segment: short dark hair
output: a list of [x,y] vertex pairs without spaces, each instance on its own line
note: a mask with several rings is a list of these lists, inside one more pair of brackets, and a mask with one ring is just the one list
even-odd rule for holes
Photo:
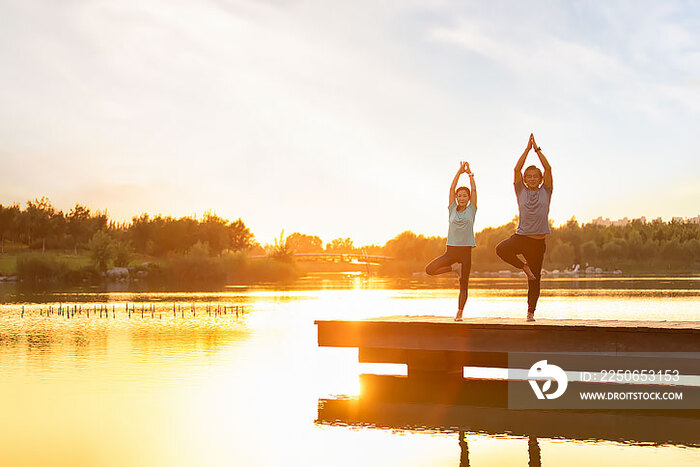
[[462,187],[457,188],[455,192],[455,196],[457,196],[458,195],[460,191],[465,190],[467,193],[469,197],[471,197],[471,193],[469,188],[465,186],[460,186]]
[[544,178],[543,177],[542,171],[536,166],[534,165],[532,165],[528,167],[524,170],[523,176],[525,176],[529,170],[535,170],[538,174],[540,179]]

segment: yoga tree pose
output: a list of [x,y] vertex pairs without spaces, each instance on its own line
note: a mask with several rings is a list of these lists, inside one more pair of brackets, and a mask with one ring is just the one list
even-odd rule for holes
[[[438,275],[453,271],[458,274],[460,285],[460,291],[458,301],[458,310],[454,321],[461,321],[468,294],[468,283],[471,266],[471,249],[475,247],[474,230],[474,220],[477,207],[477,196],[474,175],[470,170],[468,162],[462,162],[450,186],[448,207],[449,217],[449,226],[445,253],[428,264],[425,269],[426,273],[430,275]],[[464,186],[457,188],[460,176],[465,172],[469,177],[471,189]]]
[[[533,133],[531,134],[526,149],[518,160],[514,170],[514,185],[519,211],[519,223],[515,234],[500,243],[496,248],[497,255],[506,262],[524,271],[528,279],[528,302],[527,321],[535,321],[534,314],[540,292],[541,269],[546,248],[545,241],[546,235],[550,234],[550,229],[548,217],[553,185],[551,166],[535,141]],[[544,169],[544,173],[534,165],[527,167],[523,175],[522,170],[529,152],[533,147]],[[519,253],[525,258],[525,263],[518,257]]]

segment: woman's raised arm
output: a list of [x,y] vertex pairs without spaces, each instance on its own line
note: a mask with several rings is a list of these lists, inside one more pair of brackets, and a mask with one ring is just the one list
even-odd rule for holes
[[528,144],[525,150],[518,160],[514,169],[514,183],[517,183],[522,180],[522,169],[524,165],[529,152],[533,148],[534,138],[532,132],[529,138]]
[[476,184],[474,178],[474,174],[470,171],[469,170],[468,174],[470,182],[470,186],[471,194],[470,201],[476,210],[477,208],[477,193]]
[[468,166],[466,162],[460,162],[460,167],[455,176],[450,187],[449,202],[448,206],[452,205],[455,201],[456,194],[455,193],[456,188],[459,181],[460,175],[466,171],[465,166],[466,165]]

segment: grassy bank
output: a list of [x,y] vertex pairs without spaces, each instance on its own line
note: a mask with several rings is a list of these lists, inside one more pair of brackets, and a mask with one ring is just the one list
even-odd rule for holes
[[[96,266],[86,251],[76,255],[72,250],[50,250],[43,254],[26,250],[0,255],[0,276],[15,276],[20,283],[30,286],[73,286],[98,285],[117,280],[128,283],[137,283],[147,287],[173,287],[183,289],[221,287],[228,284],[273,283],[290,282],[306,274],[322,272],[367,272],[368,268],[363,264],[343,262],[305,261],[282,260],[269,257],[250,257],[244,253],[227,252],[216,256],[197,251],[160,258],[141,255],[133,257],[128,264],[126,276],[118,277],[110,276]],[[621,269],[624,275],[679,275],[698,274],[698,269],[688,267],[687,263],[676,261],[627,261],[592,265],[608,271]],[[388,277],[400,277],[422,272],[431,259],[392,260],[379,265],[371,265],[369,269],[372,274]],[[487,273],[515,269],[502,262],[481,261],[477,259],[472,262],[472,272],[477,273]],[[557,269],[562,271],[568,266],[546,261],[544,268],[550,271]]]
[[29,250],[17,251],[0,255],[0,275],[9,276],[17,275],[19,271],[19,266],[22,262],[35,261],[44,262],[48,264],[60,264],[71,270],[78,270],[90,265],[90,260],[89,256],[82,254],[75,255],[73,251],[48,251],[43,254]]
[[217,287],[229,284],[241,284],[257,282],[286,282],[294,280],[301,274],[294,263],[283,262],[268,258],[250,258],[244,253],[227,253],[217,256],[198,254],[169,255],[166,259],[141,256],[132,259],[120,272],[129,271],[118,278],[98,268],[91,257],[86,253],[75,254],[71,251],[48,251],[43,254],[29,251],[0,254],[0,276],[14,276],[21,284],[30,286],[59,285],[97,285],[112,280],[140,283],[153,287],[170,286],[181,288],[202,287]]

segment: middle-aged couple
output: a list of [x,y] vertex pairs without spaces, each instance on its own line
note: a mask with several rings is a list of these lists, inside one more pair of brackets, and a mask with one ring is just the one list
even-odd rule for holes
[[[541,270],[546,247],[545,238],[550,232],[548,217],[553,185],[551,167],[531,133],[526,149],[517,161],[514,170],[514,187],[519,210],[519,220],[516,233],[496,246],[496,253],[501,259],[515,267],[524,271],[528,279],[528,300],[527,321],[535,321],[534,314],[540,291]],[[476,184],[468,162],[461,162],[460,167],[452,182],[449,192],[449,227],[445,253],[426,266],[425,270],[428,275],[438,275],[453,271],[458,274],[460,281],[460,290],[455,321],[461,321],[468,294],[468,283],[471,266],[471,249],[475,247],[474,222],[477,206]],[[544,173],[537,167],[532,165],[522,170],[529,152],[533,147],[544,169]],[[463,172],[469,176],[471,189],[465,186],[457,187],[460,176]],[[523,255],[524,263],[517,255]]]

